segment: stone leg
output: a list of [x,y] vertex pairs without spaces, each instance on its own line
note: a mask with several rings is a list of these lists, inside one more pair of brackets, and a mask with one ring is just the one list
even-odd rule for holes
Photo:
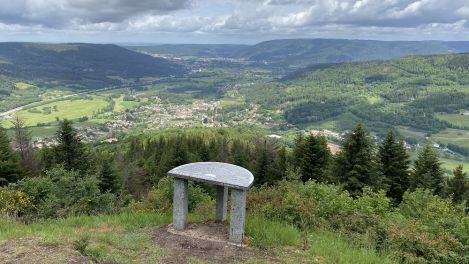
[[231,241],[241,243],[244,237],[244,229],[246,210],[246,191],[238,189],[231,189],[231,206],[230,233],[229,237]]
[[188,207],[188,180],[178,178],[174,178],[174,182],[173,211],[173,225],[175,229],[180,230],[185,229],[187,225]]
[[223,186],[217,186],[216,203],[216,220],[219,221],[225,221],[227,216],[227,204],[228,192],[228,188]]

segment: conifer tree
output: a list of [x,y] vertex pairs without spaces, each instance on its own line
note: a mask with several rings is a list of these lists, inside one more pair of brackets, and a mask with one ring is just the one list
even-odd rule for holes
[[394,134],[391,130],[385,138],[379,147],[378,154],[378,166],[380,174],[384,177],[384,182],[387,186],[387,190],[388,196],[392,198],[395,203],[398,204],[402,201],[402,197],[405,192],[410,186],[410,174],[409,169],[410,163],[409,156],[405,148],[404,141],[402,140],[396,140]]
[[265,184],[268,180],[268,167],[269,163],[267,149],[267,141],[268,140],[264,139],[262,141],[257,143],[255,154],[256,159],[255,172],[255,184],[259,186],[260,185]]
[[329,167],[332,155],[327,145],[327,140],[325,136],[320,134],[316,135],[317,136],[310,134],[305,140],[303,154],[300,160],[300,168],[301,180],[305,182],[312,179],[316,180],[320,182],[324,182],[328,181],[329,175]]
[[463,171],[463,167],[464,166],[460,165],[454,170],[453,171],[453,176],[448,182],[448,192],[452,197],[452,198],[455,203],[459,203],[463,202],[469,198],[469,180],[466,173]]
[[70,170],[76,170],[85,172],[89,170],[89,165],[88,154],[82,141],[76,130],[72,127],[72,122],[67,120],[63,120],[60,125],[59,129],[56,134],[57,146],[54,147],[55,162],[64,166],[65,169]]
[[368,186],[374,187],[379,186],[378,178],[374,169],[375,167],[373,160],[373,144],[363,124],[359,123],[353,130],[346,134],[342,144],[342,151],[337,156],[336,161],[335,172],[336,176],[343,185],[345,189],[349,191],[351,195],[356,196],[361,195],[363,187]]
[[117,175],[112,166],[112,163],[110,159],[107,159],[103,161],[97,177],[99,181],[99,188],[101,192],[104,192],[119,193],[121,189],[121,185]]
[[5,130],[0,125],[0,187],[8,184],[9,183],[17,181],[20,177],[20,169],[18,161],[16,154],[11,147],[9,139]]
[[299,169],[302,163],[303,156],[305,152],[305,138],[303,132],[300,132],[295,139],[292,157],[292,164],[294,167]]
[[431,190],[434,194],[441,195],[444,193],[444,177],[443,173],[439,159],[438,153],[434,150],[430,144],[426,144],[423,148],[419,153],[417,158],[415,162],[412,174],[411,185],[412,189],[420,188],[427,189]]

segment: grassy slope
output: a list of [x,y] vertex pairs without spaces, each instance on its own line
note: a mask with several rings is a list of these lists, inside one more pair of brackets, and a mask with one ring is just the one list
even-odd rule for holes
[[[34,107],[41,112],[39,113],[31,112],[27,110],[18,111],[18,115],[25,120],[27,126],[34,126],[38,123],[46,123],[55,122],[57,117],[61,119],[67,119],[71,120],[86,116],[90,116],[108,105],[108,104],[105,100],[99,97],[93,97],[92,100],[85,99],[73,100],[64,100],[50,103]],[[43,109],[50,107],[52,110],[54,106],[57,106],[57,111],[51,110],[53,111],[49,114],[44,113]],[[5,127],[9,127],[8,122],[5,122]]]
[[[82,253],[98,260],[111,260],[120,263],[155,263],[166,257],[170,252],[153,244],[152,239],[152,230],[156,227],[171,222],[170,216],[144,212],[105,216],[90,216],[74,217],[62,220],[49,221],[42,223],[27,225],[0,218],[0,247],[26,240],[35,245],[41,245],[50,248],[61,248],[58,254],[53,256],[55,260],[66,260],[80,255],[76,249],[79,241],[90,239]],[[252,238],[254,248],[258,246],[265,248],[277,257],[283,263],[380,263],[395,263],[388,258],[376,255],[371,249],[355,246],[339,236],[328,232],[314,232],[310,238],[310,245],[306,251],[301,250],[302,239],[298,230],[294,227],[249,215],[246,228],[247,236]],[[4,258],[21,256],[29,261],[41,262],[41,259],[34,259],[34,252],[30,252],[31,246],[16,247],[14,252],[0,253]],[[248,263],[269,263],[262,260],[262,253],[258,260],[254,259]],[[190,215],[190,221],[201,220],[198,216]],[[195,259],[193,263],[202,263]]]

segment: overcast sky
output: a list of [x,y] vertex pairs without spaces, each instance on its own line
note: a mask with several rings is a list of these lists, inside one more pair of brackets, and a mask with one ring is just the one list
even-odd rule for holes
[[422,40],[426,39],[453,40],[469,40],[469,0],[0,0],[0,41],[85,42],[132,43],[255,43],[265,40],[281,38],[339,38],[397,40]]

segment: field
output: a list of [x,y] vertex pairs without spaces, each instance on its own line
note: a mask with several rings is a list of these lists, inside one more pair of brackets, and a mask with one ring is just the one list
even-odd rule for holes
[[21,82],[17,82],[16,84],[15,82],[15,87],[20,90],[25,90],[35,86],[32,85],[27,83]]
[[[108,102],[101,97],[93,96],[92,99],[63,100],[61,101],[53,102],[37,106],[32,108],[19,111],[18,116],[25,120],[27,126],[36,126],[39,124],[49,124],[57,121],[57,118],[73,120],[83,117],[89,117],[108,105]],[[4,121],[3,123],[6,128],[11,127],[8,121]]]
[[449,143],[456,144],[463,147],[469,148],[469,131],[465,130],[449,129],[447,129],[439,133],[432,135],[432,137],[435,141],[440,142],[447,144]]
[[441,114],[441,113],[436,115],[438,119],[446,121],[450,123],[459,127],[469,127],[469,115],[455,114]]
[[124,101],[124,96],[121,96],[118,98],[113,99],[115,103],[115,106],[113,111],[118,112],[127,109],[131,109],[136,107],[140,104],[138,102],[132,101]]

